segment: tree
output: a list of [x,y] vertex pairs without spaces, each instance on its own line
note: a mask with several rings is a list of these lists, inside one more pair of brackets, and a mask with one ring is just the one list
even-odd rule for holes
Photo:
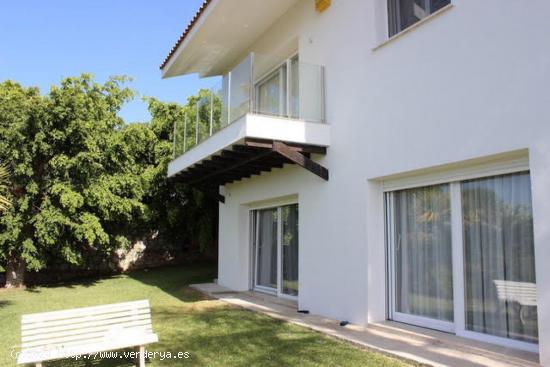
[[[189,244],[203,251],[215,246],[217,237],[218,209],[218,202],[209,198],[175,178],[166,179],[167,165],[173,159],[174,123],[184,121],[187,113],[188,129],[194,133],[194,124],[190,121],[196,121],[196,102],[207,94],[207,90],[201,90],[197,96],[191,96],[185,105],[162,102],[154,98],[147,98],[152,119],[149,126],[157,138],[155,149],[156,169],[151,171],[151,177],[149,190],[144,199],[150,214],[147,219],[149,227],[157,229],[164,242],[183,244]],[[199,132],[204,139],[209,129],[209,120],[204,104],[199,109]],[[215,113],[214,121],[219,121],[220,107],[218,100]],[[194,143],[195,135],[190,133],[187,138],[188,147]],[[181,128],[175,132],[183,139]]]
[[0,84],[0,133],[4,138],[0,143],[0,160],[8,162],[13,175],[10,190],[10,198],[14,205],[0,217],[0,255],[6,266],[6,287],[23,286],[25,269],[40,270],[51,258],[80,266],[95,253],[108,254],[116,248],[127,244],[127,236],[133,217],[143,214],[144,206],[140,201],[144,193],[139,169],[122,133],[123,121],[116,115],[122,105],[132,97],[132,91],[123,86],[125,78],[112,78],[103,84],[93,82],[92,77],[85,74],[79,77],[64,79],[59,87],[53,87],[46,96],[41,96],[36,88],[24,88],[10,81]]
[[13,205],[0,215],[0,255],[6,268],[7,286],[21,286],[25,269],[27,262],[32,267],[39,268],[39,263],[36,259],[36,247],[30,239],[33,235],[33,226],[31,221],[36,209],[35,203],[38,195],[40,185],[35,174],[37,166],[37,161],[33,156],[43,156],[40,141],[42,137],[38,134],[43,116],[43,99],[36,88],[24,88],[14,82],[8,81],[0,84],[0,142],[0,161],[5,162],[9,168],[11,176],[6,196]]
[[[133,92],[125,86],[126,78],[114,77],[99,85],[90,75],[84,74],[79,77],[66,78],[44,95],[36,88],[25,88],[11,81],[0,83],[0,161],[5,163],[11,175],[4,194],[12,204],[0,214],[0,264],[6,269],[6,287],[23,286],[26,270],[35,271],[57,264],[71,264],[76,267],[96,266],[110,257],[115,250],[126,247],[135,240],[155,237],[165,244],[188,245],[203,249],[215,244],[218,204],[178,180],[166,178],[166,170],[173,153],[173,121],[182,121],[183,113],[196,113],[196,101],[204,100],[205,90],[192,97],[185,106],[161,102],[152,98],[148,99],[152,119],[149,123],[127,124],[117,115],[122,106],[133,97]],[[200,134],[205,137],[210,127],[204,104],[199,107]],[[216,115],[220,114],[221,105],[216,101]]]
[[11,204],[7,197],[6,197],[1,194],[7,191],[7,184],[9,176],[8,170],[6,166],[2,165],[0,165],[0,212],[7,210],[8,208]]

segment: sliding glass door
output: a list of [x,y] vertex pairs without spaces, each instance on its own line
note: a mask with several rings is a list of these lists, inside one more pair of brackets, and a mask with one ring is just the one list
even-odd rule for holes
[[459,335],[533,351],[537,350],[538,332],[532,208],[531,203],[530,177],[528,171],[510,174],[390,192],[386,194],[389,283],[390,318],[398,321],[455,333]]
[[268,209],[264,210],[259,210],[257,214],[258,227],[257,240],[257,247],[256,286],[268,288],[272,289],[277,287],[277,264],[278,258],[277,254],[278,248],[278,214],[277,209]]
[[392,213],[391,219],[393,240],[391,249],[394,285],[393,299],[395,320],[416,324],[423,324],[432,328],[448,331],[452,331],[453,311],[452,255],[450,198],[448,185],[440,185],[395,192],[391,197]]
[[252,224],[255,229],[254,234],[254,289],[279,295],[279,296],[296,297],[298,292],[298,204],[293,204],[274,208],[255,210],[252,215]]
[[260,114],[294,118],[300,118],[299,93],[299,60],[298,55],[286,60],[270,72],[265,75],[255,82],[255,96],[256,94],[255,112]]
[[286,112],[287,93],[286,95],[287,85],[287,73],[286,64],[285,64],[261,80],[256,86],[257,102],[257,113],[269,115],[280,116]]
[[462,182],[462,200],[463,222],[465,295],[466,330],[512,339],[536,343],[538,339],[535,267],[530,182],[528,173],[516,174]]
[[281,234],[281,253],[282,257],[281,268],[281,292],[286,295],[294,296],[298,295],[298,205],[288,205],[281,208],[282,233]]

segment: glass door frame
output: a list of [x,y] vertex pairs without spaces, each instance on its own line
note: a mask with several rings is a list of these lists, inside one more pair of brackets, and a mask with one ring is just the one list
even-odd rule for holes
[[[253,210],[254,224],[255,227],[253,231],[254,238],[253,239],[253,285],[253,290],[276,295],[279,291],[279,276],[280,260],[279,256],[280,248],[279,250],[280,238],[280,209],[273,207],[264,208]],[[260,226],[260,222],[259,218],[261,210],[270,210],[277,209],[277,248],[276,252],[277,256],[277,288],[273,288],[265,286],[258,284],[258,274],[259,254],[258,247],[260,232],[259,230]]]
[[[439,180],[433,181],[427,180],[423,182],[397,188],[384,189],[385,224],[387,277],[387,311],[388,319],[431,329],[452,333],[461,337],[531,352],[538,353],[539,349],[537,344],[491,335],[466,329],[465,311],[464,254],[461,182],[470,179],[497,176],[508,173],[529,172],[528,167],[519,167],[502,172],[487,172],[476,175],[468,175],[459,178],[455,177],[451,181]],[[438,184],[449,184],[451,218],[453,297],[453,322],[448,322],[396,312],[395,297],[396,288],[394,256],[395,243],[394,242],[395,224],[393,220],[393,193],[399,190],[423,187]]]
[[[298,111],[292,111],[291,104],[292,103],[291,98],[293,78],[295,77],[291,62],[296,61],[299,63],[299,53],[295,52],[283,61],[279,63],[254,81],[254,91],[255,97],[254,101],[255,107],[254,109],[255,113],[266,114],[260,111],[260,97],[259,88],[267,81],[271,79],[274,75],[279,74],[279,114],[274,116],[300,119],[300,106],[298,106]],[[297,116],[293,116],[293,112],[297,112]],[[299,81],[299,72],[297,70],[298,75],[296,76]],[[285,70],[285,76],[282,75],[283,70]]]
[[[292,201],[284,204],[272,205],[250,209],[250,225],[252,229],[250,232],[251,238],[251,258],[252,262],[251,267],[251,290],[269,294],[279,297],[297,301],[299,297],[283,293],[283,263],[282,226],[282,207],[290,205],[297,205],[299,210],[299,203]],[[258,248],[260,221],[258,220],[260,210],[277,209],[277,215],[277,287],[275,288],[266,287],[258,284],[257,280],[258,264]],[[298,241],[298,248],[299,246],[299,239]]]
[[[395,275],[396,271],[395,258],[395,240],[394,235],[395,231],[394,210],[394,196],[393,192],[388,192],[385,197],[386,215],[388,262],[388,280],[390,285],[388,294],[389,308],[389,315],[392,320],[405,323],[451,333],[455,332],[455,326],[453,322],[434,319],[427,317],[409,314],[397,311],[395,298],[396,292],[396,279]],[[453,289],[455,289],[454,284],[455,275],[453,270]],[[453,310],[456,314],[456,308],[453,302]],[[451,200],[451,215],[453,209]],[[453,291],[453,300],[456,296]],[[454,251],[453,253],[453,264],[454,262]]]

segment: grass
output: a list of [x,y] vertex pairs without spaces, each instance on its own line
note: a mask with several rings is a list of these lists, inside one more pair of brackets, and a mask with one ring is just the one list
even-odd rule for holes
[[[206,299],[199,293],[187,287],[188,284],[209,281],[215,276],[215,269],[203,266],[189,266],[159,269],[71,284],[48,287],[40,287],[24,290],[0,290],[0,366],[15,366],[15,361],[10,355],[11,348],[20,342],[20,318],[23,314],[143,299],[149,299],[152,307],[153,327],[160,339],[159,343],[148,346],[149,351],[189,352],[189,359],[162,360],[158,358],[150,360],[147,366],[386,366],[407,366],[404,362],[339,341],[301,327],[273,319],[261,314],[230,306],[219,301]],[[124,367],[133,365],[132,361],[107,359],[90,361],[68,360],[45,363],[49,367],[109,366]]]

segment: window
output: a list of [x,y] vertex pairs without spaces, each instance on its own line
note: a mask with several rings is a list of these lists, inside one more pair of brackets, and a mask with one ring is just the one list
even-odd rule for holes
[[537,351],[538,331],[533,226],[529,172],[519,172],[510,174],[390,192],[386,194],[389,279],[390,283],[390,317],[394,320],[455,333],[464,336],[528,350]]
[[451,3],[451,0],[388,0],[389,32],[390,37],[406,29],[431,14]]

